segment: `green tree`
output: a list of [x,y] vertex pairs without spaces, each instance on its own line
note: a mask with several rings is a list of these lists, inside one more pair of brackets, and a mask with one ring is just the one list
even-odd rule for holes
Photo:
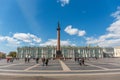
[[1,52],[0,53],[0,58],[5,58],[6,56],[6,54]]
[[16,57],[17,53],[18,52],[12,51],[10,52],[9,52],[8,56]]
[[2,58],[6,58],[6,54],[2,54]]

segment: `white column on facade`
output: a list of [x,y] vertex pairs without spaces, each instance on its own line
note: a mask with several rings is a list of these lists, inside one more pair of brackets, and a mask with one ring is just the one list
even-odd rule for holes
[[85,56],[87,59],[87,49],[85,49]]
[[94,57],[96,57],[95,51],[95,47],[93,51],[94,51]]
[[78,50],[78,55],[80,58],[80,47]]
[[73,48],[72,50],[73,56],[73,60],[75,57],[75,53]]
[[100,47],[100,51],[101,59],[103,55],[102,56],[102,51]]
[[86,57],[86,49],[84,47],[84,57]]
[[22,57],[23,59],[23,55],[25,58],[25,53],[24,48],[22,48],[23,52]]
[[62,49],[63,59],[65,57],[64,54],[64,48]]
[[29,48],[28,46],[28,52],[30,58],[30,53]]
[[53,59],[54,48],[52,48],[52,52],[51,56]]
[[27,56],[28,54],[28,47],[27,49]]
[[24,58],[26,54],[25,53],[24,48],[22,48],[22,58]]
[[71,56],[69,57],[73,58],[73,48],[71,46]]
[[83,48],[82,56],[85,57],[85,50]]
[[70,48],[68,48],[68,58],[70,58]]
[[70,50],[70,56],[69,56],[71,59],[71,47]]
[[29,51],[27,46],[27,55],[29,55]]
[[44,57],[44,48],[42,48],[42,57]]
[[99,59],[101,57],[100,50],[99,48],[99,54],[98,52],[99,55]]
[[71,53],[70,51],[71,55],[70,57],[72,58],[73,57],[72,48],[71,49]]
[[55,52],[55,58],[56,56],[56,49],[55,47],[54,54]]
[[35,47],[35,56],[37,59],[37,47]]
[[95,57],[95,52],[93,48],[93,53],[92,54],[93,56],[91,57]]
[[67,59],[69,56],[69,49],[67,47],[67,54],[66,52],[67,55]]
[[43,57],[43,47],[41,50],[41,57]]
[[90,46],[88,49],[88,58],[92,57],[91,56],[90,51]]
[[43,54],[45,58],[46,56],[46,46],[44,49],[44,53]]
[[38,46],[37,48],[37,58],[38,56]]
[[45,57],[45,48],[43,48],[43,57]]
[[71,47],[69,50],[69,58],[71,58]]
[[26,58],[27,56],[27,48],[25,48],[26,54]]
[[55,50],[55,46],[54,48],[53,53],[54,56],[56,54]]
[[68,58],[70,58],[70,48],[68,48]]
[[83,51],[81,47],[80,52],[80,56],[83,57],[82,52]]
[[27,46],[27,55],[31,55],[29,53],[29,48]]
[[21,48],[20,51],[20,57],[23,58],[24,53],[23,52],[23,48]]

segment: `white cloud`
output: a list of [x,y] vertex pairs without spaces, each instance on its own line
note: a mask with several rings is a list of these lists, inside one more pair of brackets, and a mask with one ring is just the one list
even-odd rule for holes
[[80,30],[78,33],[78,36],[83,36],[87,33],[83,30]]
[[106,47],[111,46],[111,47],[116,46],[120,46],[120,7],[118,7],[118,10],[116,12],[112,13],[112,15],[115,19],[117,21],[115,21],[106,29],[107,33],[98,37],[99,38],[92,38],[94,37],[90,38],[86,38],[87,42],[87,44],[96,44],[100,46],[108,46]]
[[34,41],[38,43],[42,42],[41,41],[41,39],[36,36],[32,34],[29,35],[33,40]]
[[[55,39],[50,39],[46,42],[39,45],[42,46],[56,46],[57,44],[57,40]],[[74,46],[76,45],[69,42],[71,41],[67,40],[61,40],[61,46],[68,46],[69,45]]]
[[41,38],[39,38],[36,36],[32,34],[28,33],[27,34],[25,33],[16,33],[14,34],[13,34],[9,36],[4,36],[0,35],[0,42],[1,46],[0,44],[1,51],[3,51],[7,53],[9,53],[9,51],[13,51],[16,50],[17,47],[20,46],[33,45],[31,46],[35,45],[39,45],[41,41]]
[[37,44],[33,43],[28,43],[32,46],[35,46]]
[[80,30],[76,28],[72,28],[72,25],[68,25],[64,30],[65,32],[71,35],[74,35],[83,36],[87,33],[83,30]]
[[15,45],[19,45],[20,43],[20,42],[13,38],[9,37],[5,37],[8,42],[8,44]]
[[27,45],[25,44],[29,45],[33,45],[40,44],[41,40],[41,38],[39,38],[36,36],[32,34],[28,33],[27,34],[25,33],[17,33],[13,34],[10,38],[10,36],[0,36],[0,43],[4,43],[4,45],[9,46],[14,46]]
[[72,28],[72,25],[68,25],[65,29],[64,31],[71,35],[74,35],[78,33],[78,29],[74,28]]
[[115,12],[110,15],[117,19],[120,19],[120,7],[117,7],[118,10]]
[[58,4],[60,2],[62,7],[63,7],[67,4],[69,4],[70,0],[57,0]]
[[6,39],[2,36],[0,36],[0,41],[4,41]]
[[21,41],[30,43],[33,42],[40,43],[41,41],[41,39],[34,35],[29,33],[25,34],[27,33],[17,33],[13,35],[14,38],[18,40],[22,40]]
[[0,36],[0,42],[6,42],[7,45],[16,46],[20,44],[20,42],[13,38],[8,36]]
[[13,35],[14,38],[20,40],[24,41],[25,42],[31,42],[29,34],[21,33],[17,33]]
[[107,28],[107,31],[115,33],[120,33],[120,27],[119,29],[120,25],[120,19],[116,20],[118,21],[113,22],[110,26],[110,27]]
[[49,46],[47,45],[56,46],[57,44],[57,40],[53,39],[50,39],[46,42],[39,45],[42,46]]

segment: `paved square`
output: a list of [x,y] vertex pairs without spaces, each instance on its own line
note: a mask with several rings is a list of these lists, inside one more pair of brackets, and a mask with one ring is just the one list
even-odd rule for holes
[[[25,59],[16,60],[15,59],[13,63],[7,63],[5,59],[1,60],[0,61],[0,70],[14,70],[29,71],[59,71],[57,72],[62,71],[64,70],[64,66],[68,67],[69,70],[74,72],[75,71],[80,71],[89,70],[87,71],[92,70],[116,70],[114,69],[120,70],[120,58],[103,58],[101,59],[93,59],[85,60],[85,65],[80,66],[77,61],[76,63],[74,60],[75,59],[67,60],[62,60],[63,63],[60,62],[60,60],[49,60],[48,66],[44,66],[43,67],[42,62],[40,59],[39,62],[40,63],[36,64],[35,60],[31,59],[29,63],[25,63],[24,60]],[[64,65],[61,64],[65,63],[64,64]]]

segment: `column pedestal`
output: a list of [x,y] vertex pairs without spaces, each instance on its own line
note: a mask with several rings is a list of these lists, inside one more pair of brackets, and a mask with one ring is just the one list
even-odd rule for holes
[[60,50],[56,51],[57,56],[56,54],[56,59],[62,59],[63,57],[63,56]]

